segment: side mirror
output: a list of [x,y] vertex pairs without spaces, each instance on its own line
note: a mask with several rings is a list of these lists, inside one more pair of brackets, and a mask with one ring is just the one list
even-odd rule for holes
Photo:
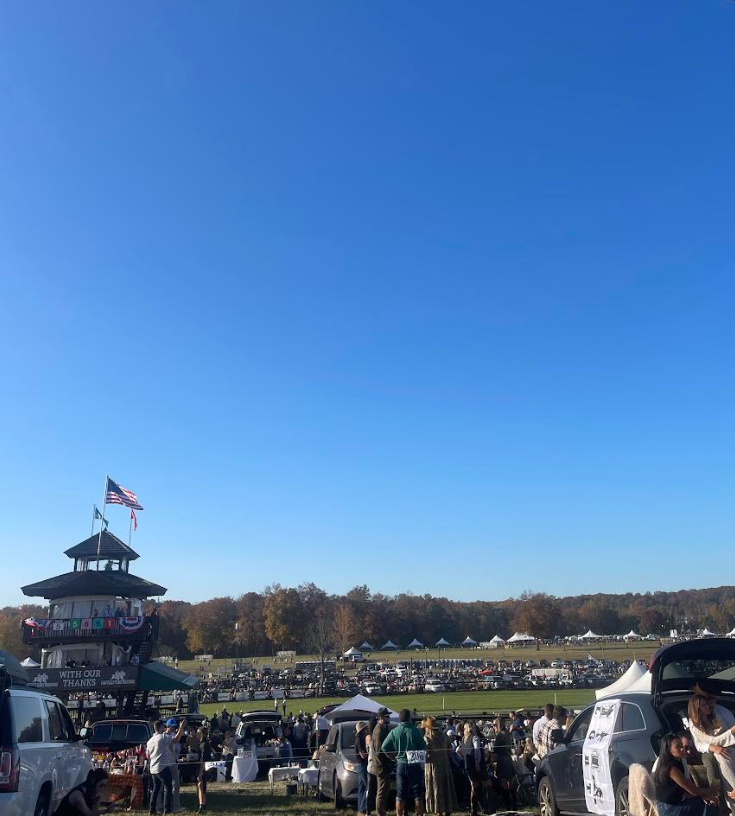
[[565,743],[566,739],[566,732],[562,729],[554,729],[551,733],[551,738],[556,745]]

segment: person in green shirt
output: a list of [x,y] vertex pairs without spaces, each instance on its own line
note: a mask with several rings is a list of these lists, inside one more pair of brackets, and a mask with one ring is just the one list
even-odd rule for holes
[[396,816],[404,816],[406,800],[414,799],[416,816],[423,816],[425,788],[424,781],[424,771],[426,744],[423,735],[419,729],[411,720],[411,712],[407,709],[402,709],[399,714],[399,725],[388,734],[381,746],[381,751],[396,762]]

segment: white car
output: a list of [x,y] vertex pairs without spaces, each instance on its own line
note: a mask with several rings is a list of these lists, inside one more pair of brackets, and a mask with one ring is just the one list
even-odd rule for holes
[[433,692],[437,693],[446,692],[446,689],[445,685],[438,681],[428,681],[424,687],[424,692]]
[[0,815],[5,816],[50,816],[70,790],[85,781],[92,766],[91,752],[76,734],[74,726],[66,708],[57,698],[26,687],[12,687],[4,692],[0,691],[0,802]]

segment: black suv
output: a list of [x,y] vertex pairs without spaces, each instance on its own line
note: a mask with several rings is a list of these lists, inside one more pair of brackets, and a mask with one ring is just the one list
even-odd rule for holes
[[[728,638],[710,638],[672,644],[661,648],[652,657],[646,681],[650,681],[650,690],[645,689],[646,682],[637,681],[636,689],[601,698],[598,702],[622,701],[610,744],[610,769],[615,792],[616,816],[628,816],[628,774],[631,764],[640,763],[650,770],[656,758],[661,738],[666,732],[683,730],[682,719],[695,684],[721,698],[720,703],[735,711],[735,641]],[[556,816],[560,813],[588,814],[583,779],[583,746],[595,705],[591,704],[578,715],[566,732],[556,732],[558,746],[547,754],[537,768],[538,796],[540,816]]]

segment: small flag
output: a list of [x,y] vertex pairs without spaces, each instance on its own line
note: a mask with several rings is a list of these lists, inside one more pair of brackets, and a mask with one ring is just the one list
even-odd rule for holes
[[25,625],[26,625],[32,628],[40,628],[40,625],[33,616],[24,621]]
[[100,520],[104,525],[104,529],[107,530],[109,525],[108,520],[104,518],[95,505],[94,508],[94,520]]
[[144,508],[139,504],[137,495],[130,491],[120,486],[111,479],[107,478],[107,482],[106,497],[105,504],[120,504],[128,507],[132,509],[141,510]]
[[133,525],[133,530],[137,532],[137,517],[134,510],[131,507],[131,518]]

